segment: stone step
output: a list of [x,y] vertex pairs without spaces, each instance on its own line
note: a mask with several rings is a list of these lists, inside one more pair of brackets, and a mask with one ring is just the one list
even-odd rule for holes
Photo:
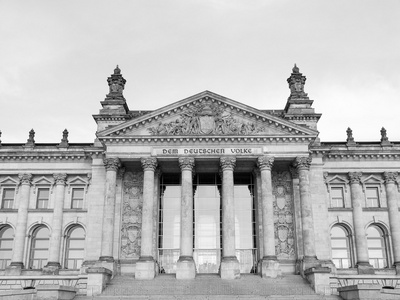
[[334,296],[323,296],[315,294],[308,282],[298,275],[287,275],[274,279],[264,279],[256,275],[243,275],[240,279],[234,280],[223,280],[217,275],[197,275],[195,280],[177,280],[174,275],[164,275],[157,276],[154,280],[142,281],[135,280],[133,276],[116,276],[106,288],[101,295],[93,298],[80,296],[75,298],[77,300],[92,299],[107,300],[127,299],[166,300],[185,300],[183,299],[194,300],[206,299],[210,300],[241,299],[254,300],[263,299],[290,300],[295,299],[312,300],[323,299],[336,300],[341,298]]

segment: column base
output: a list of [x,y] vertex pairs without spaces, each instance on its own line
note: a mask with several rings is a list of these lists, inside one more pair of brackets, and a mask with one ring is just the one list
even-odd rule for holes
[[367,274],[372,275],[370,274],[375,274],[374,268],[372,266],[369,262],[357,262],[356,266],[357,268],[358,274],[362,274],[363,275]]
[[22,271],[23,267],[24,269],[24,264],[21,262],[11,262],[9,266],[7,268],[6,266],[5,275],[21,275]]
[[59,275],[59,269],[61,269],[61,266],[59,262],[50,262],[50,261],[45,265],[42,270],[42,274],[51,275]]
[[221,263],[220,269],[220,273],[221,279],[239,279],[240,277],[240,271],[239,262],[236,256],[230,256],[228,257],[223,257]]
[[260,269],[261,277],[264,278],[275,278],[281,275],[281,271],[279,267],[279,263],[276,257],[277,256],[265,256],[260,262]]
[[140,280],[149,280],[154,279],[156,272],[156,264],[153,258],[154,257],[148,256],[150,257],[140,257],[140,259],[136,262],[135,279]]
[[196,268],[195,263],[192,256],[180,256],[178,261],[177,263],[176,278],[179,279],[194,279],[196,275]]

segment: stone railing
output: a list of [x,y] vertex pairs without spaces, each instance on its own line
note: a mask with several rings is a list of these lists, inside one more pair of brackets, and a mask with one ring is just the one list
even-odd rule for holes
[[0,276],[0,290],[15,290],[30,289],[36,288],[39,286],[65,286],[75,288],[77,289],[77,294],[86,295],[87,285],[87,280],[88,276],[85,274],[80,275],[53,275],[49,276],[45,275],[32,275],[10,276]]

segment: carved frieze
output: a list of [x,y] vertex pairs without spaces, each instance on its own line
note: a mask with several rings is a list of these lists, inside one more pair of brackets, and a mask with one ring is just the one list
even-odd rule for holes
[[275,247],[276,253],[279,259],[294,259],[295,257],[294,233],[293,200],[291,184],[291,177],[289,172],[285,171],[286,172],[272,172],[273,191],[274,199],[274,217],[275,239]]
[[265,131],[265,128],[256,124],[257,123],[243,121],[233,117],[233,115],[230,110],[209,100],[196,103],[185,109],[175,121],[168,122],[164,123],[160,121],[158,125],[148,129],[152,135],[234,135],[241,135],[254,134]]
[[141,235],[142,212],[143,194],[143,172],[134,173],[128,172],[124,174],[123,185],[123,204],[122,213],[121,236],[121,259],[132,259],[140,257]]

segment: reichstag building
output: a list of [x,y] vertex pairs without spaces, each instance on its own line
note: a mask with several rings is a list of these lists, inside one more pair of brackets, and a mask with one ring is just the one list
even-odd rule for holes
[[350,128],[344,134],[343,142],[324,142],[319,139],[317,126],[321,114],[314,111],[313,104],[304,89],[306,78],[295,64],[288,79],[289,96],[282,110],[258,109],[211,92],[205,91],[153,111],[130,111],[123,93],[126,82],[118,66],[107,80],[109,91],[94,119],[97,124],[96,141],[89,143],[69,143],[67,129],[60,136],[61,140],[51,144],[35,143],[35,132],[31,130],[26,142],[15,144],[0,143],[0,290],[25,290],[29,287],[40,289],[40,279],[47,286],[58,281],[58,289],[62,289],[63,283],[79,295],[100,295],[108,283],[118,276],[131,275],[134,281],[154,280],[158,277],[168,275],[177,280],[196,280],[203,274],[213,274],[223,280],[238,280],[251,275],[266,281],[290,275],[305,279],[317,294],[340,294],[345,300],[345,290],[360,294],[363,286],[380,293],[386,288],[395,292],[400,276],[400,228],[399,199],[400,142],[390,141],[383,127],[380,141],[356,142]]

